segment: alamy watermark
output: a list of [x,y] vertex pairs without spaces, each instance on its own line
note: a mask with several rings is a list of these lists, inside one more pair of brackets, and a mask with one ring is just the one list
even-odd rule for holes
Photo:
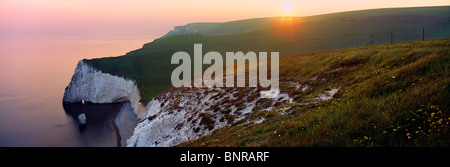
[[[207,52],[203,57],[202,48],[202,44],[194,44],[193,68],[194,72],[193,83],[193,87],[235,87],[235,82],[237,87],[245,87],[246,85],[245,77],[246,69],[246,61],[248,61],[248,72],[249,76],[248,87],[257,87],[259,82],[260,87],[267,88],[270,86],[270,90],[260,92],[262,98],[275,98],[279,93],[279,52],[270,52],[270,80],[268,77],[268,56],[267,52],[259,52],[258,55],[254,52],[251,51],[244,54],[242,51],[234,52],[226,52],[226,56],[225,81],[224,79],[223,58],[221,54],[215,51]],[[186,52],[180,51],[172,54],[171,64],[180,64],[172,73],[171,78],[172,85],[175,87],[192,87],[191,66],[192,65],[190,55]],[[214,59],[214,63],[202,73],[203,64],[211,64]],[[182,64],[179,63],[182,59]],[[179,78],[181,74],[182,79]]]

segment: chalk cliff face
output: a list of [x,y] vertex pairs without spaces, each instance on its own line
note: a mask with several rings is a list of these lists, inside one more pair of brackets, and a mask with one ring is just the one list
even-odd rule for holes
[[[165,147],[174,146],[210,134],[215,130],[227,126],[237,126],[250,123],[262,123],[266,119],[261,112],[278,112],[283,115],[291,112],[291,103],[297,103],[287,93],[278,89],[274,90],[275,94],[269,98],[263,98],[266,91],[256,88],[221,88],[213,87],[191,88],[179,87],[181,88],[172,88],[157,96],[149,102],[141,119],[134,130],[133,135],[128,139],[126,143],[128,147]],[[320,94],[315,97],[311,97],[310,102],[315,103],[330,100],[340,88],[335,88]],[[302,91],[309,89],[309,85],[289,82],[290,87],[298,89]]]
[[68,103],[81,102],[83,99],[85,102],[100,103],[107,103],[124,102],[129,101],[134,109],[134,113],[139,116],[143,108],[140,104],[140,96],[138,88],[135,82],[131,80],[126,79],[106,73],[100,71],[87,64],[84,60],[80,60],[78,64],[72,77],[71,81],[65,90],[63,98],[63,103]]
[[271,99],[265,98],[261,98],[260,90],[256,88],[220,88],[206,87],[204,88],[173,88],[163,93],[156,97],[147,105],[144,117],[136,127],[133,134],[127,141],[127,147],[165,147],[172,146],[210,134],[216,129],[229,125],[244,123],[260,123],[263,121],[260,117],[252,116],[254,109],[263,110],[265,109],[270,110],[276,104],[284,104],[293,103],[288,94],[282,93]]

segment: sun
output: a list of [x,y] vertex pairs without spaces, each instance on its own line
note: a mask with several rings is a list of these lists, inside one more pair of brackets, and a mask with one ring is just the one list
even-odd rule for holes
[[293,10],[293,5],[290,3],[288,3],[284,5],[284,12],[287,14],[291,14]]

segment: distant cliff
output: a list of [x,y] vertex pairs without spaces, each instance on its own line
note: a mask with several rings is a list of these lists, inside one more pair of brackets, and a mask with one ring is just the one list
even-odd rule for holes
[[191,23],[193,24],[189,24],[182,26],[178,26],[174,27],[174,29],[170,31],[162,37],[174,36],[172,35],[187,34],[201,34],[197,29],[204,26],[203,24],[199,23]]
[[208,23],[207,22],[201,23],[191,23],[181,26],[177,26],[162,37],[165,37],[183,34],[198,34],[206,36],[216,36],[236,34],[248,32],[263,29],[272,23],[271,19],[263,18],[257,18],[253,19],[249,19],[226,22]]

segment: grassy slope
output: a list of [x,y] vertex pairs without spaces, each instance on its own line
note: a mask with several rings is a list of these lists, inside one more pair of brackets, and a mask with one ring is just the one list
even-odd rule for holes
[[[381,9],[347,12],[307,17],[281,18],[270,18],[254,19],[214,24],[210,24],[206,27],[197,26],[197,29],[206,35],[192,34],[183,34],[161,38],[146,44],[140,49],[128,53],[124,56],[103,58],[87,60],[88,63],[107,73],[132,78],[137,81],[141,91],[142,101],[147,102],[156,95],[171,87],[170,74],[177,65],[171,65],[170,60],[173,54],[178,51],[187,51],[192,57],[193,43],[203,43],[203,53],[210,51],[219,51],[223,56],[225,51],[268,51],[279,51],[281,56],[302,53],[322,51],[334,49],[355,47],[357,38],[360,46],[370,39],[370,35],[374,35],[374,44],[389,43],[389,32],[394,32],[394,42],[415,40],[420,38],[420,31],[423,26],[426,30],[426,39],[450,37],[450,20],[449,15],[450,7],[430,7],[428,8],[415,8]],[[227,36],[220,33],[234,33]]]
[[[316,20],[326,20],[333,21],[333,20],[350,22],[357,22],[357,19],[369,17],[374,17],[390,15],[414,15],[425,14],[430,16],[443,17],[448,17],[449,13],[449,7],[420,7],[418,8],[399,8],[377,9],[369,10],[353,11],[336,13],[321,15],[312,16],[306,17],[292,17],[294,20],[294,22],[303,21],[299,19]],[[212,36],[224,35],[237,34],[241,33],[254,31],[259,29],[263,29],[273,24],[274,18],[257,18],[251,19],[232,21],[223,23],[192,23],[187,25],[191,31],[197,32],[203,35]],[[387,20],[379,20],[373,19],[368,21],[382,22]],[[402,22],[404,23],[408,20],[405,17]],[[366,26],[370,27],[371,25]]]
[[[449,110],[450,88],[450,39],[409,42],[347,49],[309,54],[302,54],[294,56],[285,56],[280,59],[280,69],[281,89],[293,96],[298,103],[280,107],[272,111],[254,111],[251,117],[264,117],[265,121],[259,124],[245,123],[216,130],[212,135],[182,144],[180,146],[447,146],[450,142],[449,128],[450,116]],[[308,99],[326,90],[340,87],[340,91],[335,95],[333,99],[325,102],[311,103]],[[293,82],[310,85],[309,89],[304,92],[297,90],[286,84]],[[280,108],[289,107],[290,114],[283,115]],[[310,80],[312,76],[317,76],[318,80]]]

